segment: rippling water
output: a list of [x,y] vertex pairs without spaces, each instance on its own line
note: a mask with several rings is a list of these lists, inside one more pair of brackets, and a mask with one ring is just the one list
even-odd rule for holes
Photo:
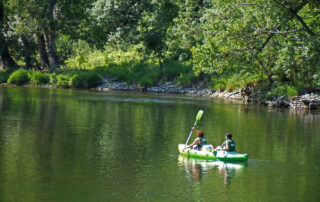
[[[139,93],[106,93],[53,89],[41,89],[6,87],[0,87],[0,201],[215,201],[315,201],[319,200],[320,176],[320,111],[300,112],[285,110],[270,109],[257,106],[244,105],[206,98],[162,95],[157,96]],[[208,141],[215,145],[222,144],[225,132],[232,132],[239,152],[248,153],[250,158],[247,164],[227,164],[220,162],[211,162],[182,158],[178,156],[177,144],[185,142],[199,108],[205,111],[198,127],[204,131]]]

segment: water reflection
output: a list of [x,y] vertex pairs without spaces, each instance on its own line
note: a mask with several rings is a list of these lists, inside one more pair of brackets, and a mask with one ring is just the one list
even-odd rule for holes
[[216,170],[218,174],[224,177],[224,184],[226,185],[230,185],[233,177],[240,174],[247,167],[247,163],[231,163],[219,161],[210,161],[197,159],[189,158],[179,155],[178,160],[179,165],[184,168],[184,169],[186,173],[186,177],[189,181],[193,181],[198,182],[202,180],[206,173],[210,170]]

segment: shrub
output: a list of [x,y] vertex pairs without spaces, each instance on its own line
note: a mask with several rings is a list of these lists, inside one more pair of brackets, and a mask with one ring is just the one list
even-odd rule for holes
[[55,85],[57,82],[58,81],[57,76],[54,72],[53,74],[50,74],[49,77],[50,81],[49,81],[51,85]]
[[185,86],[193,84],[191,83],[194,82],[196,77],[195,76],[193,73],[194,72],[189,72],[187,73],[180,73],[180,75],[176,80],[177,84],[181,86]]
[[76,74],[72,76],[69,81],[69,86],[73,87],[74,88],[79,88],[84,87],[82,78],[77,74]]
[[148,87],[153,86],[156,84],[155,80],[154,80],[150,77],[143,77],[142,79],[138,81],[138,86]]
[[63,75],[61,74],[57,76],[57,81],[56,85],[57,87],[61,87],[65,88],[69,87],[69,76],[67,75]]
[[39,72],[33,72],[31,75],[31,82],[35,84],[48,84],[50,82],[50,78],[47,74]]
[[238,83],[234,80],[233,79],[229,79],[227,82],[225,87],[227,92],[231,92],[237,88],[238,88],[239,85],[240,87],[240,83]]
[[297,91],[299,91],[297,87],[289,86],[287,86],[286,92],[289,97],[291,97],[299,95],[299,92]]
[[69,80],[69,86],[73,87],[74,88],[90,88],[95,87],[101,84],[102,83],[102,79],[99,74],[98,74],[94,72],[73,72],[72,75]]
[[212,80],[211,82],[211,86],[212,86],[214,90],[219,91],[223,91],[225,90],[227,81],[224,79],[218,79],[216,80]]
[[102,83],[102,79],[100,75],[94,72],[88,72],[80,74],[83,78],[84,82],[84,86],[87,88],[90,88],[95,87],[101,84]]
[[185,65],[175,62],[176,63],[172,62],[173,63],[167,63],[163,64],[162,68],[161,69],[161,77],[165,80],[173,80],[173,79],[178,77],[182,75],[181,74],[185,76],[192,72],[192,66],[190,65]]
[[23,85],[29,82],[30,80],[29,75],[28,77],[28,73],[27,71],[23,69],[18,69],[20,70],[17,70],[11,74],[8,80],[8,83],[18,85]]
[[0,71],[0,85],[2,83],[6,83],[10,75],[8,71]]
[[271,92],[267,93],[269,95],[267,96],[269,99],[273,97],[285,96],[290,97],[299,95],[299,88],[297,87],[286,85],[281,84],[273,86]]

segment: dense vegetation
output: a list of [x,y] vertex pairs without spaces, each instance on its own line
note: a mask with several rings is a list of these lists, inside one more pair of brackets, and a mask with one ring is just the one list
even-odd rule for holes
[[[0,66],[11,71],[19,67],[57,73],[58,86],[88,87],[90,78],[87,82],[82,73],[73,77],[67,72],[71,69],[91,70],[102,75],[109,74],[120,80],[145,86],[155,85],[158,81],[174,80],[183,85],[189,85],[200,80],[212,87],[221,90],[231,90],[251,86],[259,88],[275,95],[282,94],[295,95],[304,91],[316,90],[320,88],[320,3],[316,0],[195,0],[88,0],[52,0],[48,1],[40,0],[23,1],[19,0],[1,0],[0,5]],[[0,73],[0,81],[6,79],[7,73]],[[43,83],[51,79],[38,80],[34,83]]]

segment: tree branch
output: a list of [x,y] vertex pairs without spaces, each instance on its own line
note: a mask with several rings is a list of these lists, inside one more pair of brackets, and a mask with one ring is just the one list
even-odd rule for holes
[[297,13],[298,12],[295,12],[291,9],[289,9],[290,13],[297,18],[298,22],[299,20],[300,22],[305,29],[306,29],[307,33],[311,36],[315,36],[315,34],[313,32],[304,21]]
[[[298,11],[297,9],[293,10],[292,8],[288,8],[286,5],[282,5],[281,3],[276,0],[273,1],[275,2],[284,8],[289,11],[289,13],[299,21],[305,29],[310,36],[315,36],[315,34],[313,32],[304,21],[301,17],[297,14],[300,9]],[[302,2],[302,4],[306,4],[309,2],[306,0]],[[304,6],[300,7],[303,8],[303,7]]]
[[[265,47],[271,39],[275,34],[274,33],[270,33],[265,41],[262,45],[258,50],[257,54],[259,54]],[[304,0],[295,10],[292,10],[297,13],[300,10],[308,3],[308,0]],[[289,18],[284,22],[276,27],[274,30],[276,30],[280,29],[281,26],[286,23],[292,19],[292,17]],[[279,4],[280,3],[275,0],[274,1]]]
[[254,30],[259,32],[261,33],[265,33],[280,34],[286,34],[300,32],[305,30],[299,29],[300,30],[285,31],[273,30],[275,31],[270,30],[266,30],[255,28],[253,27]]
[[236,4],[236,6],[256,6],[263,9],[264,8],[266,8],[262,5],[251,3],[245,3],[243,4]]

